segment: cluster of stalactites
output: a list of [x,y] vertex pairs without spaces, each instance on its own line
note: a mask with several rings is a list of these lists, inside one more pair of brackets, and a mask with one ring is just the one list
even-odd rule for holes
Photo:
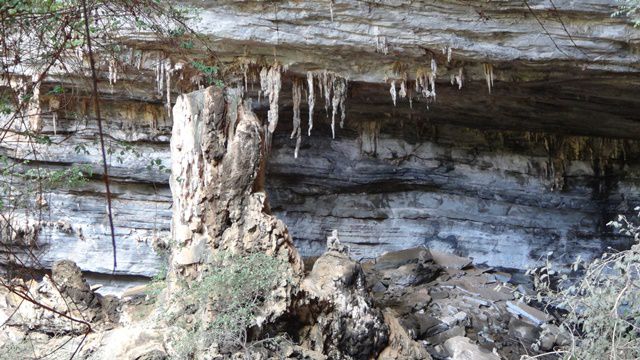
[[162,60],[159,55],[156,65],[156,88],[158,95],[165,98],[165,105],[167,112],[170,117],[171,111],[171,80],[172,74],[180,68],[174,66],[171,60],[167,58]]
[[331,120],[332,137],[335,138],[335,127],[336,117],[340,112],[340,127],[343,128],[346,117],[346,100],[348,83],[347,79],[326,70],[318,72],[307,72],[307,87],[309,111],[309,122],[308,135],[310,136],[313,125],[313,113],[315,105],[315,88],[317,83],[318,92],[324,99],[324,106],[328,117],[331,113]]
[[[436,101],[436,91],[435,82],[437,75],[437,64],[434,58],[432,59],[429,68],[423,67],[416,69],[415,90],[417,94],[422,96],[429,101]],[[399,73],[398,71],[394,71],[396,76],[401,75],[401,78],[390,79],[390,90],[389,90],[393,104],[396,106],[398,98],[402,99],[408,97],[409,99],[410,107],[412,107],[412,102],[413,98],[407,85],[408,81],[408,77],[406,72]],[[462,69],[460,69],[459,75],[456,76],[459,80],[459,89],[462,85]],[[398,81],[399,82],[399,90],[397,86]]]
[[[417,69],[415,77],[415,90],[417,94],[422,96],[429,101],[436,101],[436,81],[438,68],[435,59],[432,59],[429,68],[425,67],[421,67]],[[390,85],[389,94],[394,105],[396,107],[398,98],[402,99],[408,96],[411,108],[413,97],[408,92],[408,81],[407,73],[394,70],[394,77],[385,79]],[[483,66],[483,72],[489,93],[491,93],[494,85],[494,70],[492,64],[486,63]],[[464,71],[461,66],[456,72],[450,74],[450,84],[457,87],[461,90],[464,82]],[[447,62],[451,61],[451,48],[444,48],[443,53],[447,55]],[[406,68],[406,66],[401,66],[394,62],[394,68]],[[400,84],[398,90],[398,83]]]
[[[313,118],[317,92],[324,100],[324,104],[327,117],[331,114],[331,121],[332,137],[335,138],[336,116],[340,115],[340,128],[343,128],[346,117],[346,102],[348,83],[347,79],[326,70],[315,72],[307,71],[306,82],[306,87],[308,110],[308,126],[307,135],[311,137],[311,131],[313,127]],[[275,91],[279,94],[281,79],[279,73],[273,72],[274,68],[268,70],[264,68],[261,72],[261,85],[264,93],[269,96],[270,108],[268,116],[268,142],[266,146],[270,146],[270,138],[277,122],[277,98],[272,98],[272,95],[277,95]],[[302,132],[300,107],[303,98],[304,84],[304,79],[294,79],[292,83],[293,111],[293,130],[290,137],[296,139],[294,157],[298,158],[302,137]]]
[[[171,91],[172,77],[179,73],[182,80],[183,74],[181,71],[185,64],[181,62],[174,63],[161,51],[151,51],[145,52],[141,50],[130,47],[128,49],[117,55],[112,54],[106,62],[108,73],[108,80],[110,85],[114,86],[117,82],[119,78],[119,68],[123,68],[132,67],[138,70],[150,65],[154,67],[155,73],[155,90],[159,97],[164,98],[165,102],[165,106],[168,116],[171,116]],[[77,48],[76,52],[79,57],[85,56],[84,48]],[[194,81],[193,83],[202,87],[201,84]]]
[[431,59],[430,69],[422,68],[418,69],[416,73],[416,85],[415,89],[417,93],[422,94],[426,99],[436,101],[436,91],[435,82],[437,75],[437,64],[435,59]]
[[596,175],[601,174],[612,163],[625,164],[627,157],[627,148],[634,152],[640,147],[639,143],[633,140],[600,138],[598,137],[550,135],[551,134],[528,132],[523,135],[527,145],[531,147],[542,145],[548,157],[544,168],[541,169],[541,175],[549,181],[548,186],[551,191],[562,190],[565,185],[566,170],[572,161],[589,161]]
[[451,85],[457,86],[460,91],[461,90],[463,85],[464,77],[462,68],[459,68],[457,74],[451,74],[451,79],[450,77]]
[[[340,128],[344,127],[344,122],[346,118],[346,101],[348,80],[326,70],[314,72],[310,71],[306,73],[306,98],[308,106],[308,126],[307,135],[310,136],[314,125],[313,118],[316,100],[316,94],[320,94],[324,101],[325,110],[327,115],[331,114],[331,126],[333,139],[335,136],[335,130],[336,116],[340,115]],[[282,83],[282,75],[283,67],[277,63],[269,67],[262,67],[260,73],[261,90],[257,96],[267,96],[269,100],[269,108],[267,118],[268,123],[265,133],[265,146],[270,150],[273,134],[278,124],[278,104]],[[298,158],[302,137],[302,125],[300,108],[305,88],[303,79],[294,79],[292,83],[293,111],[293,129],[290,138],[296,138],[296,144],[293,157]],[[245,72],[245,88],[247,84],[247,76]]]
[[296,143],[294,153],[294,158],[298,157],[299,150],[301,142],[301,128],[300,105],[302,97],[302,86],[300,80],[296,79],[293,82],[292,90],[293,104],[293,129],[290,137],[291,139],[296,138]]

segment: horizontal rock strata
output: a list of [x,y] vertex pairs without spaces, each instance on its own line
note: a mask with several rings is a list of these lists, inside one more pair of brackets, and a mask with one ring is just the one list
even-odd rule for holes
[[[249,63],[250,72],[259,72],[277,59],[283,69],[279,100],[279,121],[272,140],[266,184],[273,212],[286,223],[303,256],[316,256],[324,252],[324,239],[335,228],[355,258],[372,258],[384,252],[422,245],[471,257],[478,263],[522,269],[535,263],[552,250],[562,263],[598,255],[607,246],[624,246],[627,240],[613,235],[604,225],[618,213],[628,212],[640,202],[640,131],[638,90],[640,83],[638,46],[640,33],[623,18],[611,18],[614,2],[602,0],[572,1],[530,2],[507,1],[472,4],[458,1],[432,2],[239,2],[225,1],[206,4],[196,28],[212,40],[222,62],[232,70]],[[52,75],[41,88],[39,128],[51,144],[29,144],[17,124],[1,144],[0,153],[21,172],[36,168],[61,169],[84,164],[94,169],[91,180],[81,187],[48,189],[43,199],[24,199],[15,215],[41,222],[36,244],[16,243],[13,250],[33,249],[46,269],[56,260],[70,257],[96,279],[117,286],[155,274],[164,266],[159,252],[168,241],[171,214],[169,142],[172,124],[164,92],[158,95],[154,71],[169,49],[131,36],[128,46],[140,50],[141,68],[135,73],[121,71],[117,83],[107,84],[107,69],[102,69],[100,89],[113,195],[120,282],[102,277],[113,272],[96,127],[83,77]],[[260,82],[249,76],[246,97],[252,97],[254,110],[266,124],[273,101],[258,92]],[[302,86],[300,109],[294,104],[293,83],[306,84],[309,70],[315,87],[314,127],[308,128],[308,86]],[[329,74],[345,87],[344,98],[328,99],[318,88],[320,79]],[[433,95],[427,99],[414,91],[421,70],[429,72],[435,62]],[[294,159],[296,139],[291,139],[293,113],[301,114],[300,149]],[[170,100],[197,84],[174,78]],[[231,86],[245,83],[243,73],[230,71],[226,82]],[[334,120],[335,140],[331,129],[332,118],[342,119],[337,106],[347,108],[343,127]],[[54,96],[48,91],[61,84],[66,92]],[[23,184],[10,183],[18,191]],[[407,97],[401,95],[403,81]]]

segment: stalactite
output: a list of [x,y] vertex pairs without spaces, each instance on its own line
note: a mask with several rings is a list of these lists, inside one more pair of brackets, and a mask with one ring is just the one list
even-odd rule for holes
[[330,9],[330,14],[331,22],[335,21],[334,20],[334,10],[333,8],[334,0],[331,0],[329,1],[330,5],[329,3]]
[[261,103],[261,96],[265,94],[268,90],[268,68],[266,67],[262,67],[259,74],[260,82],[260,88],[258,92],[258,103]]
[[400,89],[398,94],[401,99],[405,98],[407,95],[406,84],[406,80],[403,79],[401,82]]
[[156,85],[156,91],[159,92],[160,73],[160,61],[158,60],[155,67]]
[[413,109],[413,98],[410,88],[408,91],[408,97],[409,101],[410,109]]
[[108,77],[109,83],[110,85],[114,85],[117,81],[117,67],[116,60],[114,59],[110,59],[108,69]]
[[52,119],[53,129],[54,135],[57,135],[57,112],[54,111],[52,114]]
[[294,158],[298,157],[299,150],[301,142],[301,127],[300,108],[302,87],[299,80],[294,80],[292,85],[293,107],[293,130],[290,136],[291,140],[296,136],[296,144],[294,152]]
[[243,75],[244,91],[248,91],[248,65],[244,63],[241,66],[242,72],[243,70]]
[[37,81],[37,75],[33,75],[32,82],[35,83],[32,90],[32,97],[28,101],[27,112],[31,130],[35,132],[39,132],[42,128],[43,124],[42,123],[40,101],[40,82]]
[[164,83],[166,70],[165,66],[166,60],[160,59],[160,55],[158,55],[158,58],[156,66],[156,83],[157,91],[158,95],[163,96],[164,90]]
[[324,91],[325,103],[325,110],[328,117],[329,111],[329,105],[331,104],[332,96],[331,98],[331,93],[333,86],[333,74],[330,73],[326,70],[324,70],[322,74],[322,79]]
[[260,80],[260,84],[261,88],[258,92],[258,103],[261,103],[261,98],[263,94],[267,91],[268,86],[267,82],[268,72],[268,68],[266,67],[262,67],[259,74]]
[[458,74],[454,75],[455,74],[451,74],[451,85],[457,85],[459,90],[462,88],[463,82],[463,70],[461,67],[458,72]]
[[320,97],[322,98],[324,94],[324,83],[322,79],[322,76],[318,74],[316,74],[318,85],[318,92]]
[[308,120],[308,136],[311,136],[311,131],[313,127],[313,115],[315,103],[314,87],[313,80],[313,73],[309,71],[307,74],[308,96],[309,119]]
[[483,65],[483,69],[488,89],[489,93],[491,93],[493,85],[494,79],[493,67],[492,64],[486,63],[484,64]]
[[435,101],[436,97],[435,80],[436,76],[437,66],[434,60],[432,60],[431,69],[429,70],[425,68],[419,68],[416,73],[416,84],[415,89],[418,94],[422,94],[426,99]]
[[364,121],[360,123],[360,129],[359,143],[361,152],[367,155],[372,156],[376,156],[379,139],[380,129],[380,122],[376,120],[370,120],[368,121]]
[[57,111],[60,107],[60,101],[57,97],[53,97],[49,99],[49,109],[52,113],[52,119],[53,129],[54,135],[57,135],[57,129],[58,111]]
[[339,101],[341,112],[341,117],[340,128],[344,128],[344,123],[346,116],[346,100],[348,84],[348,80],[343,78],[339,80],[342,83],[341,88],[339,92]]
[[333,90],[333,97],[331,102],[332,106],[332,121],[331,123],[332,135],[335,140],[335,117],[338,111],[339,106],[342,111],[341,128],[343,125],[345,114],[344,103],[344,99],[346,95],[346,81],[341,78],[334,78],[332,86]]
[[276,63],[268,69],[263,67],[260,73],[261,90],[269,99],[268,122],[268,130],[266,136],[269,147],[271,142],[271,137],[276,128],[278,121],[278,103],[281,86],[281,64]]
[[129,50],[127,54],[127,62],[129,65],[134,66],[135,62],[135,49],[129,46],[126,46],[127,50]]
[[392,101],[394,105],[395,106],[396,106],[396,102],[397,94],[396,89],[395,80],[392,80],[390,86],[390,92]]
[[166,65],[165,65],[167,69],[165,73],[166,75],[166,82],[165,80],[166,88],[166,100],[165,107],[168,115],[170,118],[172,113],[171,108],[171,74],[172,74],[174,70],[170,59],[166,59]]
[[134,66],[139,70],[140,70],[142,63],[142,53],[139,49],[134,52],[135,62]]

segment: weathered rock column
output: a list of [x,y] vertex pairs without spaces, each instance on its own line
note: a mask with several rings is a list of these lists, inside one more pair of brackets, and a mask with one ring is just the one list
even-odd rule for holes
[[277,316],[283,313],[290,304],[291,295],[303,272],[303,265],[285,225],[268,212],[267,196],[264,191],[263,176],[265,162],[262,129],[258,119],[233,92],[210,87],[206,89],[182,95],[177,100],[173,112],[174,126],[171,140],[172,174],[170,182],[173,199],[172,235],[169,280],[169,296],[179,289],[177,279],[184,280],[188,283],[196,279],[212,260],[216,252],[223,251],[239,254],[254,252],[263,252],[290,264],[287,276],[289,283],[279,287],[280,297],[280,309],[270,309],[270,315]]
[[374,359],[388,343],[388,328],[385,324],[382,312],[374,307],[371,296],[366,290],[365,278],[361,266],[349,257],[348,248],[340,243],[336,230],[327,240],[327,252],[316,261],[310,274],[303,282],[301,287],[306,294],[306,304],[299,309],[301,314],[313,318],[312,324],[302,330],[307,347],[327,355],[332,359]]

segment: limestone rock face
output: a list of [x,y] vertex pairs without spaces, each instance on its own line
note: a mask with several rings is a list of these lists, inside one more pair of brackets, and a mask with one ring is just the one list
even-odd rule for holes
[[[92,166],[94,175],[86,185],[76,189],[55,189],[27,203],[31,218],[14,225],[12,249],[19,253],[26,242],[37,249],[38,263],[47,268],[72,254],[91,282],[104,283],[103,292],[119,292],[127,286],[145,282],[164,266],[156,245],[169,243],[173,209],[181,208],[184,233],[178,234],[188,247],[177,261],[198,262],[207,253],[199,251],[213,234],[222,235],[215,245],[232,248],[256,239],[230,240],[254,225],[233,222],[250,202],[258,209],[266,192],[272,212],[285,224],[301,255],[315,257],[324,253],[326,236],[336,228],[355,259],[375,258],[385,252],[422,246],[470,257],[477,263],[521,269],[533,266],[549,251],[554,251],[562,264],[598,256],[606,246],[625,247],[630,243],[604,226],[618,213],[627,213],[640,202],[640,102],[636,95],[640,79],[638,46],[640,33],[626,18],[610,17],[617,4],[616,0],[495,1],[483,2],[394,0],[371,2],[338,1],[252,2],[182,2],[196,6],[201,21],[193,26],[210,41],[221,62],[232,70],[249,63],[258,71],[274,58],[282,65],[280,96],[276,102],[258,93],[259,81],[240,72],[229,75],[228,86],[242,85],[262,128],[277,107],[279,117],[266,167],[264,188],[244,197],[255,172],[257,158],[225,158],[235,137],[255,143],[251,136],[237,134],[235,106],[214,104],[205,109],[181,98],[179,108],[193,107],[210,119],[190,126],[204,131],[202,160],[186,157],[183,177],[176,175],[170,189],[169,175],[157,165],[170,168],[170,143],[175,119],[167,111],[166,94],[157,94],[156,69],[167,60],[175,65],[185,59],[171,58],[170,50],[140,41],[133,33],[128,45],[141,63],[122,66],[121,81],[107,85],[107,78],[100,78],[100,92],[105,128],[113,154],[125,153],[109,159],[119,267],[114,280],[104,278],[113,271],[108,255],[112,250],[106,218],[95,117],[87,103],[89,91],[82,76],[51,76],[41,85],[38,124],[41,135],[51,138],[51,145],[32,144],[39,152],[36,158],[20,129],[11,129],[0,150],[21,172],[40,167],[63,169],[71,164]],[[191,182],[183,197],[206,198],[212,194],[199,194],[195,174],[214,184],[220,179],[239,184],[228,196],[223,190],[215,201],[228,202],[234,213],[208,208],[210,200],[192,208],[173,203],[171,191],[180,179]],[[415,87],[425,72],[433,71],[436,97],[425,98]],[[254,222],[276,238],[287,238],[280,223],[260,217]],[[333,101],[346,106],[343,126],[335,127]],[[231,223],[199,228],[199,213]],[[186,87],[177,87],[179,73],[174,71],[170,100],[175,102]],[[291,139],[294,115],[299,115],[300,147],[295,158],[298,137]],[[251,174],[244,178],[233,175],[234,166],[251,166]],[[62,96],[51,93],[56,84],[74,90]],[[196,146],[195,136],[183,145]],[[340,80],[325,86],[331,77]],[[334,97],[335,89],[346,98]],[[215,170],[204,161],[218,164]]]
[[[255,51],[266,51],[266,47],[279,46],[283,56],[296,57],[290,53],[297,49],[300,59],[307,52],[312,52],[314,61],[325,61],[333,66],[326,67],[340,71],[348,70],[354,73],[353,79],[381,80],[384,73],[381,69],[373,73],[374,60],[383,61],[393,56],[401,56],[407,61],[419,61],[427,48],[444,61],[456,59],[499,62],[518,61],[518,65],[571,58],[580,63],[595,66],[595,60],[591,55],[597,53],[602,55],[603,65],[623,71],[635,67],[635,56],[625,56],[614,42],[623,40],[637,46],[637,33],[627,25],[625,18],[610,19],[617,3],[610,0],[592,0],[577,2],[568,0],[528,2],[532,12],[520,1],[503,1],[492,3],[471,3],[451,1],[436,4],[428,1],[391,0],[374,3],[363,3],[350,1],[278,3],[274,5],[257,2],[239,4],[234,1],[196,2],[205,9],[201,12],[202,20],[196,24],[198,30],[218,41],[221,49],[230,50],[250,41]],[[549,32],[547,37],[536,18],[540,20]],[[580,41],[576,46],[567,32]],[[348,57],[357,53],[361,56],[357,59]],[[353,62],[358,62],[360,66],[351,68]]]
[[304,305],[309,304],[308,310],[315,323],[305,330],[307,346],[332,358],[339,359],[368,359],[377,355],[386,344],[388,340],[388,326],[384,323],[384,319],[381,311],[373,307],[372,300],[366,289],[366,283],[364,274],[359,264],[350,258],[345,248],[340,245],[335,233],[329,240],[330,249],[316,261],[310,274],[304,279],[301,289],[305,294]]

